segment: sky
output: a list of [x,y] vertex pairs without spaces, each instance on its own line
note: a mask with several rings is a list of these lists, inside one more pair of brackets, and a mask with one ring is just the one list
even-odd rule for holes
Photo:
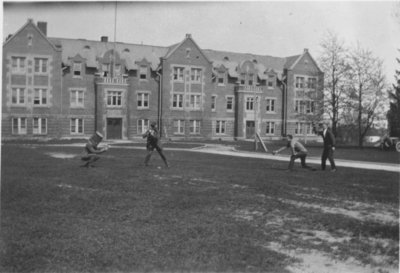
[[152,1],[130,2],[125,1],[111,2],[96,1],[82,2],[77,1],[37,2],[3,1],[3,42],[8,34],[16,33],[31,17],[35,22],[42,21],[47,22],[47,33],[49,37],[97,40],[102,36],[108,36],[110,41],[161,46],[169,46],[183,41],[186,34],[190,34],[200,48],[279,57],[300,55],[306,47],[316,61],[321,53],[321,41],[328,30],[334,32],[344,41],[347,46],[354,47],[359,43],[362,48],[371,50],[375,56],[383,60],[388,83],[394,83],[395,69],[400,69],[396,61],[400,54],[400,0],[395,1],[306,1],[244,1],[226,2],[208,1],[204,2],[192,1],[182,1],[174,2],[168,1],[156,2]]

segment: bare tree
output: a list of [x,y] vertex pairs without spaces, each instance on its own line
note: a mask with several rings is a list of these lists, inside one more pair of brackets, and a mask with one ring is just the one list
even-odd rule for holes
[[[393,85],[392,90],[389,90],[388,92],[390,103],[390,108],[387,114],[389,128],[390,130],[390,135],[394,137],[400,137],[400,70],[395,69],[395,79],[396,83],[394,84]],[[400,59],[396,58],[397,61],[400,66]]]
[[351,52],[349,58],[351,69],[349,72],[349,94],[347,101],[348,113],[352,113],[354,118],[355,116],[358,129],[358,143],[359,147],[362,147],[364,138],[376,119],[383,115],[385,111],[385,106],[386,100],[385,95],[387,94],[384,90],[386,87],[385,77],[383,73],[383,60],[373,56],[371,51],[361,48],[359,43],[356,48]]
[[331,121],[333,134],[337,136],[337,127],[338,123],[341,118],[341,111],[344,107],[346,102],[346,92],[348,85],[348,80],[347,73],[350,68],[348,61],[347,54],[348,50],[345,46],[343,41],[339,39],[336,33],[328,30],[320,45],[322,49],[322,53],[319,57],[319,66],[325,74],[324,83],[324,93],[323,108],[325,109],[325,113],[329,115]]

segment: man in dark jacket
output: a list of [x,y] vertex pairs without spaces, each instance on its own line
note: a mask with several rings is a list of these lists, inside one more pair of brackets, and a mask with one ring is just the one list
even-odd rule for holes
[[149,129],[143,134],[143,138],[147,138],[147,144],[146,146],[147,150],[147,154],[145,160],[145,165],[148,166],[148,163],[151,157],[153,151],[156,149],[158,153],[159,153],[167,168],[169,167],[169,165],[165,156],[162,149],[159,144],[159,132],[157,128],[156,122],[152,122]]
[[331,166],[331,170],[332,172],[336,172],[337,171],[335,163],[333,156],[335,149],[335,143],[336,145],[335,137],[332,132],[328,129],[328,125],[327,123],[324,123],[320,124],[320,129],[319,134],[322,136],[324,145],[323,151],[321,159],[321,169],[325,171],[326,165],[326,161],[328,158]]

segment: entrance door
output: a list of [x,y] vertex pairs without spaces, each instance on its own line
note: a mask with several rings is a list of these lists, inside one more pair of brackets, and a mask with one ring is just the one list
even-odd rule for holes
[[254,138],[255,134],[255,122],[253,121],[246,121],[246,137],[247,139]]
[[122,118],[107,118],[107,139],[122,139]]

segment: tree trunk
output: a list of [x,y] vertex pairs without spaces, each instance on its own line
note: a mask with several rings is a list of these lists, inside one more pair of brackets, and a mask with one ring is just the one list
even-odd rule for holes
[[358,137],[359,135],[358,144],[359,148],[362,148],[363,144],[362,127],[362,86],[360,83],[359,89],[359,93],[358,100],[359,98],[358,105],[359,103],[358,112]]

